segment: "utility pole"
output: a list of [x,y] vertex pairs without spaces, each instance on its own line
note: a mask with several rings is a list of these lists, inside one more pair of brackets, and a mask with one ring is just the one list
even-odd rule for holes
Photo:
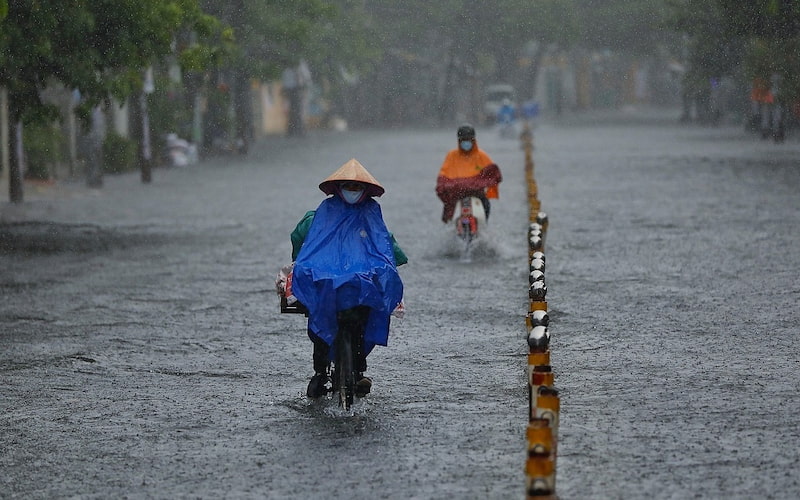
[[0,184],[4,184],[8,182],[9,178],[9,139],[8,116],[8,93],[6,87],[0,87]]
[[141,155],[141,179],[142,183],[150,183],[152,180],[152,152],[150,132],[148,104],[147,103],[147,94],[143,91],[140,95],[140,106],[142,134]]
[[98,105],[91,111],[91,130],[89,134],[89,155],[87,173],[87,186],[94,188],[100,188],[103,184],[103,159],[102,148],[106,133],[106,121],[104,111],[102,107]]
[[73,90],[71,96],[67,113],[68,146],[69,158],[69,177],[74,178],[76,174],[78,161],[78,152],[77,148],[78,132],[78,126],[75,114],[75,108],[80,100],[80,95],[77,90]]
[[141,179],[142,183],[150,183],[152,180],[152,152],[148,103],[148,95],[155,91],[154,83],[153,70],[150,66],[145,72],[143,89],[140,95],[140,106],[142,134],[141,155]]
[[9,150],[9,198],[10,202],[18,204],[22,203],[24,199],[22,178],[23,170],[22,166],[24,161],[23,152],[23,126],[21,120],[17,120],[14,124],[13,129],[14,145]]

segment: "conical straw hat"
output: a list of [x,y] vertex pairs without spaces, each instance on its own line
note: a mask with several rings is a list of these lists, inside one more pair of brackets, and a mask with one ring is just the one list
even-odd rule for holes
[[344,164],[336,171],[323,181],[318,187],[326,194],[334,194],[336,191],[336,183],[343,181],[357,181],[367,184],[366,192],[368,196],[381,196],[385,190],[377,180],[354,158]]

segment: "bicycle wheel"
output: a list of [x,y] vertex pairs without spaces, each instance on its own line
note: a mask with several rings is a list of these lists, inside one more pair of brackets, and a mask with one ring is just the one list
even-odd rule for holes
[[339,405],[345,410],[349,410],[353,404],[354,394],[354,385],[353,362],[352,344],[350,332],[341,328],[334,341],[335,347],[335,356],[334,360],[336,391],[338,393]]

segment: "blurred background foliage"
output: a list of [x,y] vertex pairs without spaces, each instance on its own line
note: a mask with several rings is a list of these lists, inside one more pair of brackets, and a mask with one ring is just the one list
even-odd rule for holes
[[[122,99],[141,90],[143,68],[175,59],[184,73],[218,72],[238,78],[279,79],[282,70],[305,59],[328,92],[341,95],[341,86],[351,84],[354,77],[370,77],[390,65],[400,78],[425,78],[422,67],[437,73],[439,86],[449,87],[468,78],[482,82],[511,80],[525,94],[533,94],[530,78],[541,58],[555,50],[612,51],[629,58],[663,51],[686,65],[688,71],[718,77],[742,71],[751,77],[781,73],[789,83],[798,78],[797,40],[800,29],[800,2],[789,0],[498,0],[485,2],[406,0],[271,0],[218,2],[209,0],[78,0],[41,2],[29,0],[1,0],[0,17],[4,16],[0,41],[0,85],[8,89],[11,118],[29,121],[53,119],[58,114],[39,99],[38,91],[52,80],[80,90],[82,117],[94,105],[111,96]],[[395,82],[398,88],[417,88],[414,82]],[[403,64],[415,66],[411,74],[403,75]]]
[[[254,120],[248,113],[253,81],[278,81],[283,71],[304,62],[312,71],[315,96],[326,103],[325,113],[344,116],[354,126],[447,122],[476,114],[483,87],[492,82],[508,82],[516,88],[521,100],[538,98],[537,88],[545,75],[552,84],[565,64],[594,77],[599,85],[613,77],[626,86],[631,66],[646,64],[679,77],[681,88],[674,94],[703,92],[713,81],[729,78],[746,107],[747,92],[753,79],[781,79],[781,99],[795,104],[800,99],[800,2],[793,0],[503,0],[480,2],[461,0],[237,0],[0,0],[0,86],[7,90],[9,121],[32,126],[63,120],[66,107],[42,98],[43,90],[54,85],[74,90],[74,110],[88,129],[91,109],[140,97],[144,87],[143,71],[153,67],[157,83],[155,92],[144,97],[152,108],[155,137],[171,131],[195,140],[208,134],[198,128],[197,113],[215,112],[204,121],[222,128],[230,135],[246,138]],[[620,93],[605,89],[593,99],[574,106],[621,105]]]

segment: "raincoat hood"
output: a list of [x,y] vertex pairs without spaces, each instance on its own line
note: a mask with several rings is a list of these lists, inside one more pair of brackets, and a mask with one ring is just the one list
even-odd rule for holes
[[320,190],[329,195],[337,193],[337,184],[343,181],[356,181],[366,184],[366,196],[371,196],[380,197],[385,191],[381,184],[354,158],[344,164],[336,171],[323,181],[319,186]]

